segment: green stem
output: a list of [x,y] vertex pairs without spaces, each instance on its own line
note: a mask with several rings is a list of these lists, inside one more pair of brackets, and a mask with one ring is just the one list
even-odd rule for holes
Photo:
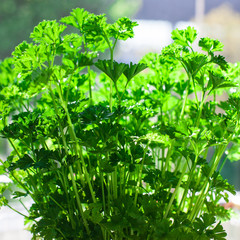
[[[28,219],[29,217],[26,215],[20,212],[12,207],[8,204],[6,203],[5,205],[12,210],[18,214]],[[36,220],[32,219],[30,219],[34,221]]]
[[202,204],[205,199],[205,197],[204,197],[208,191],[210,185],[208,181],[205,181],[204,186],[203,184],[202,190],[194,206],[194,207],[191,212],[188,219],[192,222],[193,222],[195,218],[198,214],[202,206]]
[[61,203],[59,203],[50,195],[49,194],[49,198],[61,209],[65,212],[66,212],[66,209],[63,208],[60,204]]
[[88,66],[87,69],[88,69],[89,81],[89,105],[92,105],[93,101],[92,94],[92,88],[91,77],[90,66]]
[[196,101],[198,108],[199,106],[199,102],[196,88],[194,81],[194,79],[192,75],[191,76],[191,80],[193,84],[193,87]]
[[83,177],[83,173],[81,168],[80,163],[81,162],[77,161],[77,168],[79,172],[80,178],[81,183],[83,187],[85,187],[85,183]]
[[[117,39],[114,43],[113,47],[111,47],[111,44],[106,33],[104,33],[103,36],[107,43],[110,51],[110,54],[111,66],[110,66],[113,70],[113,57],[114,49],[117,41]],[[110,80],[110,96],[109,103],[110,109],[112,112],[112,95],[113,89],[112,80]]]
[[12,146],[19,158],[21,158],[21,156],[19,152],[13,142],[10,138],[7,138],[11,146]]
[[189,219],[191,222],[198,216],[199,212],[200,211],[205,199],[206,194],[208,193],[208,188],[209,190],[210,185],[209,181],[216,170],[221,159],[221,157],[226,148],[227,145],[225,144],[220,146],[217,152],[215,159],[212,164],[211,169],[205,181],[200,194],[198,197],[193,209],[192,210],[191,215],[190,213]]
[[14,174],[13,170],[10,174],[11,174],[11,175],[20,186],[27,192],[30,197],[31,195],[31,197],[34,201],[34,198],[30,191],[24,184],[20,182]]
[[201,181],[202,177],[202,172],[200,171],[202,171],[200,167],[197,174],[197,181],[195,185],[195,189],[193,190],[190,202],[188,209],[188,212],[192,211],[192,208],[196,193],[196,189],[197,189]]
[[[113,88],[113,83],[111,79],[110,80],[110,96],[109,103],[111,112],[112,110],[112,102]],[[113,52],[111,48],[110,47],[110,52],[111,58],[110,56],[111,62],[111,66],[110,66],[113,70]]]
[[163,178],[164,180],[166,170],[167,170],[171,157],[173,151],[174,145],[175,140],[174,139],[171,143],[171,145],[169,149],[168,150],[166,160],[164,167],[162,171]]
[[163,219],[167,218],[167,216],[174,200],[177,193],[179,189],[181,184],[186,171],[188,165],[187,160],[186,161],[183,167],[181,176],[180,177],[177,185],[173,193],[172,194],[172,195],[167,207],[163,218],[165,218]]
[[80,155],[80,158],[83,168],[86,179],[89,186],[89,189],[91,193],[92,198],[94,203],[96,203],[96,200],[92,185],[90,180],[89,173],[88,173],[84,159],[82,155],[82,148],[78,143],[78,142],[74,129],[70,116],[68,110],[67,105],[63,98],[62,93],[59,87],[58,90],[61,102],[67,117],[67,121],[68,121],[70,135],[72,139],[75,144],[75,150],[77,155]]
[[164,159],[165,147],[162,147],[161,150],[161,156],[162,154],[161,159],[161,169],[163,172],[164,166]]
[[204,95],[203,95],[200,106],[199,107],[198,118],[197,116],[196,127],[200,126],[199,125],[199,123],[201,118],[203,107],[204,104],[208,96],[208,94],[204,99]]
[[103,208],[105,215],[106,213],[106,201],[105,197],[104,184],[103,175],[101,171],[100,176],[101,186],[102,190],[102,194]]
[[[60,121],[58,121],[60,133],[61,134],[61,138],[62,138],[66,154],[67,154],[67,149],[68,149],[66,141],[65,136],[62,125],[61,125]],[[49,89],[50,93],[51,96],[53,101],[54,109],[57,115],[59,116],[59,114],[55,98],[54,93],[53,93],[51,85],[49,85]]]
[[117,86],[116,82],[114,82],[114,86],[118,97],[118,105],[121,105],[121,99]]
[[19,201],[26,211],[29,213],[29,209],[27,209],[27,208],[24,203],[23,203],[21,199],[19,199]]
[[61,172],[59,171],[56,172],[57,174],[58,179],[61,181],[65,194],[66,194],[67,204],[68,209],[69,217],[72,227],[72,229],[76,229],[76,222],[73,217],[74,213],[74,210],[72,208],[72,204],[70,202],[69,195],[69,191],[70,187],[68,183],[67,177],[68,173],[65,173],[63,168]]
[[[216,91],[215,89],[213,95],[214,93],[214,103],[217,103],[216,102]],[[214,113],[216,109],[216,105],[214,104]]]
[[[72,182],[75,195],[77,202],[78,207],[82,218],[83,220],[84,225],[88,234],[89,236],[90,234],[90,230],[89,230],[87,222],[83,214],[83,210],[81,204],[77,189],[74,177],[72,166],[69,167]],[[61,134],[62,139],[63,141],[66,154],[68,153],[67,148],[68,150],[67,145],[64,132],[60,122],[59,123],[59,127]],[[53,100],[54,107],[57,114],[58,114],[58,110],[56,105],[55,98],[53,92],[51,88],[51,86],[49,86],[50,93]],[[67,116],[69,117],[68,113]]]
[[[180,156],[177,162],[177,164],[174,170],[174,176],[176,176],[181,164],[181,159]],[[168,189],[168,193],[167,194],[166,199],[168,199],[171,192],[172,186],[172,184],[171,184]],[[159,184],[158,187],[159,188],[160,188]]]
[[107,174],[107,184],[108,198],[108,204],[107,209],[108,207],[108,213],[110,214],[111,207],[110,206],[111,192],[110,184],[111,184],[110,178],[110,174],[108,172]]
[[112,80],[110,80],[110,91],[109,102],[109,106],[112,113],[112,96],[113,88],[112,83],[113,85]]
[[185,187],[183,195],[181,201],[179,205],[178,212],[179,213],[181,209],[184,210],[184,207],[188,191],[189,191],[189,187],[193,177],[194,171],[196,168],[198,156],[197,154],[194,161],[194,165],[191,167],[190,174],[189,172],[187,183]]
[[67,238],[59,228],[56,228],[57,231],[61,234],[63,238],[67,240]]
[[146,153],[148,149],[148,147],[150,143],[148,141],[148,143],[145,148],[144,151],[142,161],[139,172],[138,177],[136,188],[135,196],[134,201],[135,206],[137,202],[138,193],[139,195],[139,190],[142,179],[142,175],[143,167],[146,155]]
[[75,180],[73,171],[72,166],[69,167],[71,179],[73,185],[73,189],[75,194],[76,199],[79,211],[83,221],[83,223],[86,229],[88,235],[90,236],[90,232],[87,221],[85,218],[84,213],[83,215],[83,210],[79,196]]
[[113,195],[114,199],[117,199],[118,197],[118,191],[117,176],[117,167],[115,167],[114,172],[112,174],[113,190]]
[[188,94],[190,86],[190,81],[188,81],[188,83],[186,91],[184,98],[182,107],[180,115],[180,122],[182,120],[185,110],[187,98],[188,98]]
[[[17,176],[16,178],[13,171],[10,173],[17,183],[30,195],[32,199],[34,199],[31,193],[30,194],[30,190],[23,184],[17,179]],[[7,138],[9,142],[15,151],[19,158],[21,158],[21,156],[15,145],[10,138]]]
[[221,165],[220,166],[218,171],[219,171],[220,174],[228,158],[227,159],[227,154],[224,158],[224,160],[223,160]]

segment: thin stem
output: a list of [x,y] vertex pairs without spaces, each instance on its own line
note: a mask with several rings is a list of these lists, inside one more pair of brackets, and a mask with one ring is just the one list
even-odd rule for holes
[[184,98],[182,107],[180,115],[180,122],[182,120],[185,110],[187,98],[188,98],[188,94],[190,86],[190,81],[188,81],[188,83]]
[[56,228],[56,229],[63,237],[63,238],[67,240],[67,238],[59,228]]
[[17,149],[13,142],[10,138],[7,138],[11,146],[12,146],[19,158],[21,158],[21,155]]
[[165,219],[167,216],[174,200],[177,193],[179,189],[181,184],[186,171],[188,165],[187,160],[186,161],[183,167],[182,172],[177,185],[173,193],[172,194],[172,195],[167,207],[163,218]]
[[202,188],[202,190],[199,196],[189,217],[189,220],[192,221],[196,218],[202,206],[206,195],[210,186],[210,185],[209,181],[216,170],[221,159],[221,157],[226,148],[227,145],[225,144],[221,146],[220,146],[216,155],[215,161],[213,161],[213,165],[212,163],[211,169],[206,179]]
[[[188,212],[192,211],[192,207],[194,200],[196,192],[196,190],[198,187],[201,181],[202,177],[202,171],[200,167],[197,173],[197,181],[195,185],[195,189],[193,190],[190,202],[188,209]],[[205,153],[204,159],[206,159],[208,152],[207,150]]]
[[26,211],[29,213],[29,209],[27,209],[27,208],[24,203],[23,203],[21,199],[19,199],[19,201]]
[[78,207],[80,214],[83,220],[83,223],[86,229],[88,235],[90,236],[90,232],[87,221],[85,218],[84,213],[83,215],[83,210],[79,196],[75,180],[73,171],[72,166],[69,167],[71,179],[73,186],[73,188],[75,195]]
[[148,147],[150,143],[148,141],[148,143],[145,148],[144,151],[142,161],[139,172],[138,177],[136,188],[135,196],[134,201],[135,206],[137,202],[138,192],[139,194],[139,189],[142,179],[142,175],[143,167],[146,155],[146,153],[148,149]]
[[113,190],[113,195],[114,199],[117,199],[118,197],[118,191],[117,176],[117,167],[115,167],[114,172],[112,174]]
[[[68,149],[66,141],[65,136],[62,125],[61,125],[60,121],[58,121],[60,133],[61,133],[61,138],[62,138],[65,150],[66,154],[67,153],[67,149]],[[59,115],[59,113],[55,99],[55,97],[51,87],[51,85],[49,85],[49,89],[50,93],[51,96],[53,101],[54,109],[57,115]]]
[[[75,144],[75,150],[77,155],[80,155],[80,159],[82,164],[85,176],[89,186],[89,189],[91,193],[92,198],[94,203],[96,203],[96,200],[92,185],[89,177],[89,173],[88,173],[84,159],[82,155],[82,148],[78,143],[78,142],[74,129],[70,116],[68,110],[66,103],[63,98],[62,93],[60,88],[58,88],[58,91],[62,105],[62,106],[64,109],[66,114],[69,127],[69,129],[70,135],[72,139]],[[61,132],[62,138],[63,136],[63,131],[62,130]],[[66,144],[66,140],[65,140],[65,144]],[[55,96],[53,95],[52,95],[53,97]],[[60,129],[61,130],[61,127]],[[65,136],[64,138],[65,139]]]
[[[8,204],[6,203],[5,205],[15,212],[22,216],[26,218],[28,218],[30,217],[20,212],[12,207]],[[36,221],[34,219],[31,220]]]
[[114,82],[114,86],[118,97],[118,105],[121,105],[121,99],[118,89],[116,82]]
[[112,98],[113,88],[113,84],[111,79],[110,82],[110,93],[109,104],[111,112],[112,112]]
[[188,173],[188,178],[187,183],[185,187],[183,195],[181,201],[179,205],[178,212],[179,213],[181,209],[181,207],[183,211],[184,207],[188,191],[189,191],[189,187],[192,180],[194,171],[196,168],[198,156],[197,154],[194,161],[194,164],[191,169],[189,175]]
[[201,116],[202,114],[203,106],[207,98],[207,96],[204,98],[203,98],[199,107],[198,117],[196,123],[196,127],[198,127],[200,122]]
[[65,212],[66,212],[66,209],[63,208],[60,204],[61,203],[59,203],[50,195],[49,194],[49,198],[61,209]]
[[108,207],[107,205],[108,209],[108,213],[110,213],[110,206],[111,192],[110,183],[111,183],[110,179],[110,175],[111,174],[107,173],[107,184],[108,198]]
[[227,155],[226,154],[223,160],[221,165],[220,166],[218,171],[219,171],[220,174],[228,158],[227,159]]
[[[174,170],[174,175],[176,176],[180,167],[182,160],[181,162],[181,158],[180,156],[177,162],[177,164]],[[172,186],[172,184],[171,184],[168,189],[168,193],[167,194],[166,199],[168,199],[171,192]],[[157,187],[160,188],[160,186]]]
[[105,195],[104,186],[103,175],[101,171],[100,175],[100,179],[101,183],[102,193],[103,207],[104,212],[106,215],[106,202]]
[[[165,164],[164,169],[163,167],[162,171],[163,179],[165,177],[165,173],[169,164],[172,153],[174,146],[174,141],[175,143],[174,139],[171,143],[171,145],[169,149],[168,150]],[[163,153],[164,155],[164,152]]]
[[[66,175],[68,174],[64,172],[64,168],[60,174],[57,170],[58,177],[62,183],[66,196],[67,199],[67,203],[69,215],[70,221],[73,229],[76,229],[76,222],[73,217],[74,213],[73,214],[74,210],[72,208],[72,204],[70,202],[68,191],[69,188],[70,190],[70,187],[68,183],[68,180]],[[61,176],[62,174],[62,178]]]
[[11,175],[20,186],[31,196],[33,200],[34,200],[34,199],[30,191],[24,184],[20,182],[14,174],[13,170],[10,174],[11,174]]
[[88,69],[88,73],[89,77],[88,76],[89,83],[88,88],[89,86],[89,105],[92,105],[93,101],[92,92],[92,88],[91,77],[90,66],[88,66],[87,69]]

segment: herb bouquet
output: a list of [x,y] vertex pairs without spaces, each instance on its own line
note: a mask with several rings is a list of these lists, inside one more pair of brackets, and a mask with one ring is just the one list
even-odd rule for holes
[[[222,197],[227,200],[226,190],[234,194],[234,188],[219,175],[226,160],[225,150],[233,142],[232,157],[238,148],[240,98],[237,93],[230,94],[226,102],[217,102],[218,94],[230,88],[236,90],[239,65],[229,65],[221,55],[216,55],[215,51],[221,51],[223,46],[219,41],[206,38],[201,38],[198,44],[202,52],[193,51],[192,45],[197,36],[196,29],[189,27],[185,30],[173,30],[172,35],[173,43],[162,50],[161,54],[147,54],[140,63],[119,63],[114,60],[114,51],[119,40],[125,40],[133,37],[133,27],[138,24],[126,18],[121,18],[112,24],[107,23],[105,15],[94,15],[82,9],[74,9],[69,16],[62,18],[60,24],[56,21],[44,21],[35,27],[31,35],[32,43],[24,42],[17,46],[12,57],[1,62],[0,69],[1,86],[0,87],[1,135],[9,141],[12,149],[6,161],[1,160],[0,173],[8,176],[17,187],[12,193],[12,197],[17,199],[24,205],[23,199],[28,196],[34,201],[24,216],[34,239],[88,239],[111,240],[198,239],[225,239],[226,235],[219,220],[229,218],[229,212],[219,205],[219,201]],[[10,189],[8,184],[1,184],[1,204],[12,208],[10,199],[5,197],[6,189]],[[110,59],[101,59],[98,54],[104,51],[110,54]]]

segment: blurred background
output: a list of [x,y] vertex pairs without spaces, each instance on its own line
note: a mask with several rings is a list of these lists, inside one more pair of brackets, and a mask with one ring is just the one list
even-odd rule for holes
[[[97,14],[105,13],[111,23],[120,17],[126,16],[137,21],[140,25],[135,28],[135,38],[119,44],[117,51],[117,58],[122,61],[127,62],[138,62],[147,52],[160,52],[163,47],[171,43],[171,31],[176,28],[184,28],[188,26],[193,26],[197,29],[199,37],[208,37],[220,40],[225,45],[223,53],[227,61],[234,63],[240,61],[240,0],[144,0],[37,0],[0,0],[0,60],[10,56],[15,47],[24,40],[30,41],[29,36],[35,26],[42,20],[48,20],[59,19],[69,14],[72,9],[77,7],[84,8],[90,12]],[[26,240],[31,239],[31,235],[26,231],[24,231],[24,221],[21,216],[6,208],[0,209],[0,240]],[[223,177],[229,180],[230,183],[234,185],[237,191],[240,191],[240,162],[229,162],[228,160],[222,173]],[[239,229],[240,225],[240,219],[238,210],[236,210],[236,214],[229,222],[223,223],[228,235],[228,240],[239,240],[240,233]],[[7,150],[7,146],[4,142],[0,142],[0,153],[2,160]],[[231,196],[230,200],[237,204],[240,204],[240,198],[238,193],[237,196]],[[6,177],[0,175],[0,182],[9,181]],[[20,206],[16,203],[17,210],[21,211]]]

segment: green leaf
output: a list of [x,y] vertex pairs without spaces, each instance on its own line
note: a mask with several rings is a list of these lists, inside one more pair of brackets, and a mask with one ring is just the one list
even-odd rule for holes
[[100,42],[105,39],[109,26],[110,25],[106,23],[107,19],[104,14],[100,15],[93,15],[90,19],[89,17],[83,27],[83,33],[87,42],[89,43],[93,43]]
[[70,16],[65,17],[61,19],[61,22],[72,26],[78,29],[82,35],[82,36],[84,40],[84,47],[92,50],[93,51],[103,51],[108,47],[106,42],[106,38],[107,30],[110,26],[106,23],[106,19],[105,15],[94,15],[83,9],[77,8],[72,11]]
[[191,73],[194,79],[195,77],[201,68],[209,62],[207,56],[203,54],[199,53],[194,53],[186,57],[181,60],[185,65],[186,66],[189,73]]
[[61,53],[68,53],[72,52],[76,54],[76,52],[77,54],[80,50],[81,52],[83,40],[81,36],[77,34],[73,33],[71,34],[65,35],[62,40],[61,44],[58,50]]
[[197,37],[197,32],[194,28],[189,26],[187,29],[183,30],[176,29],[172,31],[172,38],[174,41],[176,43],[184,47],[187,47],[195,41]]
[[240,160],[240,145],[238,144],[234,144],[231,148],[226,151],[227,157],[231,162],[238,161]]
[[21,169],[25,170],[33,166],[34,164],[34,160],[27,154],[26,154],[15,163],[12,163],[8,169],[10,170],[8,171],[12,171],[18,168]]
[[240,111],[240,96],[239,92],[238,92],[231,94],[229,97],[229,98],[226,103],[227,103],[226,105],[227,109],[226,107],[227,110],[233,109],[237,112],[239,113]]
[[221,240],[225,240],[227,235],[227,234],[223,228],[223,225],[222,227],[221,222],[218,222],[218,223],[214,228],[210,230],[206,230],[206,235],[210,238],[208,239]]
[[115,116],[114,111],[111,111],[110,108],[105,106],[101,103],[97,104],[99,105],[90,106],[80,113],[79,116],[81,119],[81,123],[84,124],[96,124],[100,123],[105,120],[114,119],[115,119],[116,115]]
[[14,59],[9,57],[10,58],[5,58],[2,62],[0,59],[0,80],[1,78],[0,87],[0,91],[3,87],[9,86],[13,83],[16,78],[17,74],[13,69],[14,65]]
[[203,51],[207,51],[210,55],[211,54],[214,52],[219,51],[223,51],[223,48],[224,46],[220,41],[208,38],[209,37],[204,37],[206,38],[201,38],[199,42],[199,46],[201,47]]
[[35,27],[33,32],[31,33],[30,38],[34,38],[32,39],[37,43],[41,43],[49,45],[57,45],[61,43],[61,38],[60,36],[62,33],[66,28],[67,27],[56,22],[56,20],[51,21],[47,21],[45,20],[41,22]]
[[89,13],[89,12],[82,8],[75,8],[77,9],[73,9],[70,16],[64,17],[59,21],[68,25],[70,25],[80,30],[81,34],[82,32],[84,23],[86,22],[87,18],[89,18],[93,16],[94,15]]
[[[225,77],[220,74],[217,74],[219,73],[209,71],[209,82],[207,88],[210,89],[210,92],[217,89],[233,87],[237,87],[238,86],[234,83],[226,79],[225,78]],[[210,88],[211,85],[211,90]]]
[[155,143],[164,144],[166,146],[170,145],[170,140],[168,135],[159,135],[161,134],[150,132],[152,133],[145,134],[147,135],[141,136],[142,137],[138,138],[138,141],[146,141],[150,143]]
[[96,224],[99,224],[103,219],[103,215],[101,214],[102,204],[100,203],[92,203],[90,204],[89,205],[89,210],[87,210],[84,212],[89,220]]
[[127,66],[123,73],[126,77],[128,81],[128,82],[135,76],[142,71],[148,67],[144,64],[139,63],[137,64],[133,64],[131,61],[129,66],[128,64]]
[[8,200],[6,199],[7,198],[1,195],[0,196],[0,209],[2,206],[6,206],[8,204]]
[[103,72],[112,79],[112,81],[116,83],[119,78],[124,72],[128,67],[128,65],[124,63],[119,63],[115,61],[112,62],[111,60],[98,60],[95,64],[95,66]]
[[229,64],[226,62],[225,57],[224,57],[220,55],[216,56],[213,56],[211,60],[211,62],[212,62],[220,66],[221,69],[225,71],[229,68]]
[[75,65],[72,59],[64,58],[62,58],[62,64],[66,67],[71,68],[69,69],[74,69],[75,67]]
[[183,46],[183,47],[175,42],[173,42],[173,43],[163,48],[161,54],[162,52],[162,56],[166,59],[167,58],[171,60],[171,61],[182,60],[182,58],[185,54],[189,54],[189,49],[185,46]]
[[134,22],[130,20],[130,19],[126,17],[121,17],[123,18],[118,19],[115,23],[110,26],[108,31],[110,36],[115,38],[116,39],[123,40],[127,40],[128,38],[132,38],[134,35],[133,31],[133,27],[138,26],[137,22]]
[[14,52],[12,54],[13,56],[20,57],[30,46],[31,48],[31,45],[25,41],[24,41],[17,46],[15,48]]
[[32,72],[38,68],[42,68],[45,67],[45,63],[47,60],[46,50],[44,46],[43,45],[39,45],[27,44],[25,42],[16,47],[16,48],[13,54],[15,62],[15,70],[18,74],[19,79],[23,79],[27,77],[32,74]]
[[14,199],[25,197],[29,194],[25,192],[16,191],[12,193]]
[[86,53],[81,53],[77,55],[77,66],[79,67],[83,67],[93,65],[93,58],[96,58],[97,56],[97,54],[93,52],[88,53],[90,52]]

